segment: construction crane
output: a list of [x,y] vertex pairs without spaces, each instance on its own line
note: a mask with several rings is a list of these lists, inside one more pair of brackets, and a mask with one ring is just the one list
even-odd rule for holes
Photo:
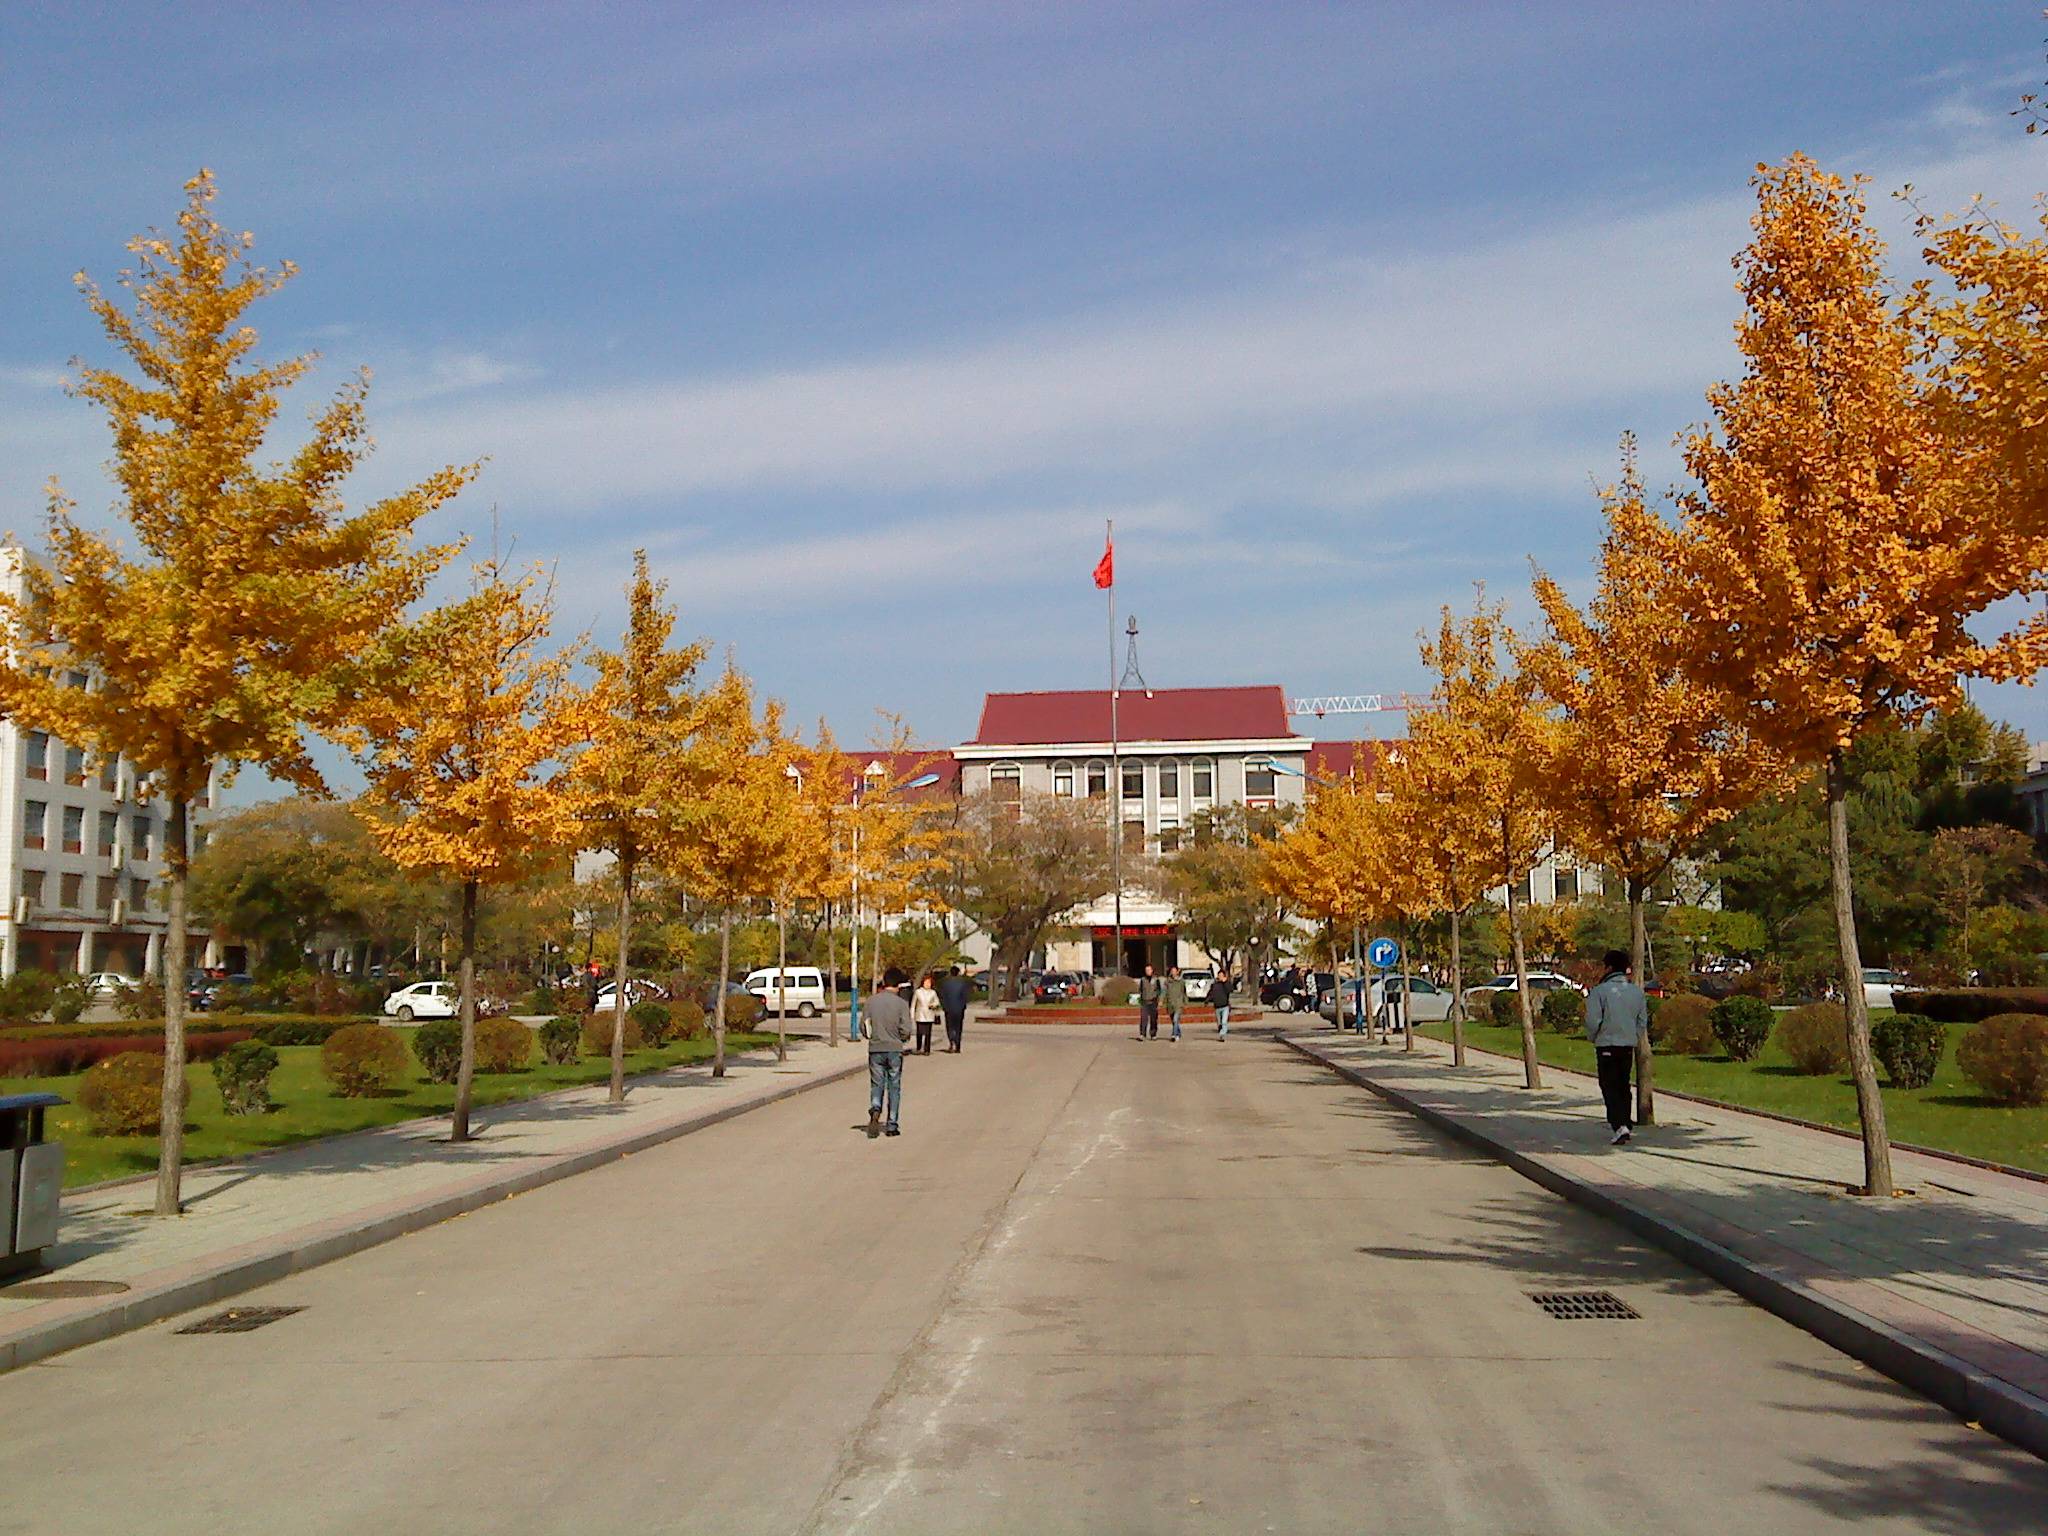
[[1331,714],[1354,714],[1409,711],[1429,708],[1429,696],[1405,692],[1389,693],[1362,693],[1297,697],[1292,700],[1289,713],[1294,716],[1313,715],[1319,719]]

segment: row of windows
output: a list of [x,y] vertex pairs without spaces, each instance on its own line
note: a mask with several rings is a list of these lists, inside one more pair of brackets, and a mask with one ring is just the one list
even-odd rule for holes
[[[1144,800],[1148,772],[1156,777],[1158,800],[1177,803],[1182,797],[1184,776],[1192,799],[1197,805],[1212,802],[1215,796],[1216,768],[1215,759],[1195,757],[1184,766],[1178,759],[1127,759],[1121,763],[1121,790],[1124,800]],[[1089,799],[1107,797],[1110,765],[1099,759],[1080,764],[1062,760],[1053,764],[1053,794],[1070,797],[1083,790]],[[1276,771],[1269,760],[1256,757],[1245,762],[1246,799],[1270,799],[1276,794]],[[1014,763],[995,763],[990,770],[992,792],[999,798],[1015,800],[1021,796],[1021,765]]]
[[[86,811],[79,806],[52,806],[48,801],[25,800],[23,846],[38,850],[55,846],[69,854],[85,853]],[[140,860],[161,855],[161,832],[151,811],[139,809],[128,813],[129,826],[128,857]],[[97,814],[95,851],[102,857],[113,857],[120,839],[123,812],[103,810]],[[192,852],[196,855],[205,846],[206,830],[195,828],[192,834]],[[61,837],[53,836],[52,810],[58,813],[56,818]]]
[[[63,873],[58,877],[56,910],[82,912],[88,910],[84,905],[85,877],[78,873]],[[93,885],[94,903],[90,911],[101,914],[109,912],[115,900],[121,897],[124,886],[120,877],[98,876]],[[22,895],[38,906],[43,905],[48,894],[48,877],[44,870],[25,868],[22,872]],[[148,879],[133,877],[126,881],[127,899],[132,910],[140,911],[148,905],[154,893]]]
[[[24,734],[25,775],[29,780],[46,781],[50,779],[54,758],[58,761],[64,783],[81,787],[91,778],[108,794],[117,794],[128,765],[124,755],[93,760],[82,747],[57,741],[46,732],[31,731]],[[129,773],[137,797],[147,793],[149,782],[145,775]],[[210,807],[214,804],[213,791],[210,784],[199,797],[198,804]]]

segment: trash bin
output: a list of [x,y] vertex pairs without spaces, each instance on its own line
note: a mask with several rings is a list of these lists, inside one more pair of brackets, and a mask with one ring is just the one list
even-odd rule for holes
[[0,1190],[6,1197],[0,1212],[0,1277],[38,1266],[42,1249],[56,1240],[63,1169],[63,1146],[44,1140],[45,1110],[67,1102],[51,1092],[0,1096]]

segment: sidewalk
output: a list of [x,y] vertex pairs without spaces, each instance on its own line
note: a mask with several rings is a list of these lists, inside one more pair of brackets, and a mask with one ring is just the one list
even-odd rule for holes
[[771,1051],[731,1056],[722,1081],[701,1064],[631,1079],[625,1105],[609,1106],[606,1086],[582,1087],[476,1112],[476,1139],[458,1147],[447,1142],[447,1116],[335,1137],[185,1172],[185,1215],[164,1221],[148,1216],[154,1179],[97,1188],[64,1198],[60,1244],[45,1253],[46,1270],[0,1287],[0,1371],[200,1306],[574,1174],[807,1089],[867,1071],[861,1049],[792,1042],[789,1061],[778,1068]]
[[1611,1147],[1595,1082],[1545,1065],[1543,1090],[1524,1090],[1520,1063],[1473,1051],[1464,1070],[1452,1069],[1449,1045],[1417,1037],[1414,1053],[1328,1034],[1283,1037],[1285,1043],[1565,1196],[1624,1224],[1758,1303],[1985,1427],[2048,1458],[2048,1184],[1894,1149],[1895,1176],[1913,1195],[1879,1203],[1845,1193],[1863,1177],[1859,1141],[1726,1109],[1660,1096],[1658,1125],[1639,1129],[1632,1146]]

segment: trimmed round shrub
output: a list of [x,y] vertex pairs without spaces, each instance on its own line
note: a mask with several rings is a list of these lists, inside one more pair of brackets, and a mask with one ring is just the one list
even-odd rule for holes
[[1659,999],[1651,1014],[1651,1039],[1654,1047],[1670,1054],[1700,1056],[1715,1050],[1719,1044],[1710,1018],[1714,1005],[1707,999],[1696,994],[1684,993]]
[[366,1097],[386,1089],[399,1080],[406,1070],[406,1051],[398,1034],[379,1024],[355,1024],[336,1031],[321,1047],[321,1064],[323,1072],[338,1094],[345,1097]]
[[110,1057],[85,1071],[77,1090],[77,1100],[94,1134],[110,1136],[156,1135],[161,1127],[164,1058],[161,1054],[133,1050]]
[[1102,979],[1098,987],[1098,997],[1104,1003],[1115,1006],[1131,1006],[1135,1001],[1138,983],[1136,979],[1128,976],[1118,975]]
[[1490,993],[1487,1005],[1493,1024],[1504,1027],[1519,1027],[1520,1021],[1519,993],[1516,988],[1508,988]]
[[677,998],[668,1005],[670,1017],[670,1038],[678,1040],[688,1040],[701,1037],[706,1032],[706,1011],[701,1001],[692,996]]
[[1944,1049],[1947,1032],[1946,1025],[1919,1014],[1895,1013],[1875,1020],[1871,1023],[1871,1038],[1873,1050],[1894,1086],[1903,1089],[1919,1089],[1932,1082]]
[[1801,1073],[1812,1076],[1837,1076],[1845,1069],[1848,1059],[1846,1010],[1840,1003],[1823,1002],[1807,1004],[1793,1009],[1778,1019],[1775,1035],[1779,1047]]
[[495,1017],[478,1021],[475,1027],[476,1070],[486,1073],[506,1073],[524,1070],[530,1062],[534,1047],[533,1031],[517,1020],[505,1017]]
[[648,1045],[658,1047],[667,1043],[673,1031],[673,1019],[667,1003],[652,999],[646,999],[632,1005],[628,1011],[628,1018],[639,1026],[642,1038]]
[[233,1046],[214,1061],[212,1069],[225,1111],[232,1115],[263,1113],[274,1107],[269,1092],[270,1079],[279,1062],[277,1051],[260,1041],[248,1040]]
[[[595,1057],[610,1058],[616,1017],[610,1011],[585,1015],[581,1025],[581,1041],[584,1054]],[[638,1024],[630,1010],[624,1022],[623,1050],[628,1053],[641,1050],[645,1043]]]
[[461,1027],[459,1021],[450,1018],[425,1021],[413,1032],[412,1051],[428,1081],[438,1084],[453,1084],[459,1075],[461,1050]]
[[256,1038],[275,1047],[321,1045],[336,1032],[362,1020],[301,1017],[286,1017],[264,1021],[254,1029]]
[[530,1015],[553,1016],[560,1003],[560,997],[553,989],[545,985],[536,985],[530,992],[525,1001],[524,1011]]
[[1568,1035],[1581,1033],[1584,1027],[1586,1004],[1584,996],[1574,990],[1560,987],[1543,994],[1540,1011],[1543,1024],[1558,1034]]
[[2015,1013],[1992,1016],[1967,1030],[1958,1048],[1957,1063],[1961,1073],[1995,1102],[2009,1106],[2032,1106],[2048,1102],[2048,1016]]
[[123,1018],[134,1021],[162,1019],[165,1013],[164,990],[161,981],[152,977],[121,988],[114,998],[114,1006]]
[[765,1012],[761,999],[751,994],[731,994],[726,1001],[726,1024],[729,1029],[740,1030],[749,1029],[760,1021]]
[[52,1023],[61,1026],[76,1025],[80,1020],[89,999],[83,976],[70,975],[61,979],[54,990],[49,1012]]
[[1759,1054],[1770,1037],[1774,1022],[1774,1013],[1769,1005],[1754,997],[1737,995],[1728,997],[1713,1005],[1710,1017],[1713,1032],[1726,1053],[1738,1062],[1749,1062]]
[[542,1025],[538,1032],[538,1039],[543,1058],[549,1065],[570,1065],[579,1060],[582,1046],[582,1032],[578,1020],[555,1016]]

